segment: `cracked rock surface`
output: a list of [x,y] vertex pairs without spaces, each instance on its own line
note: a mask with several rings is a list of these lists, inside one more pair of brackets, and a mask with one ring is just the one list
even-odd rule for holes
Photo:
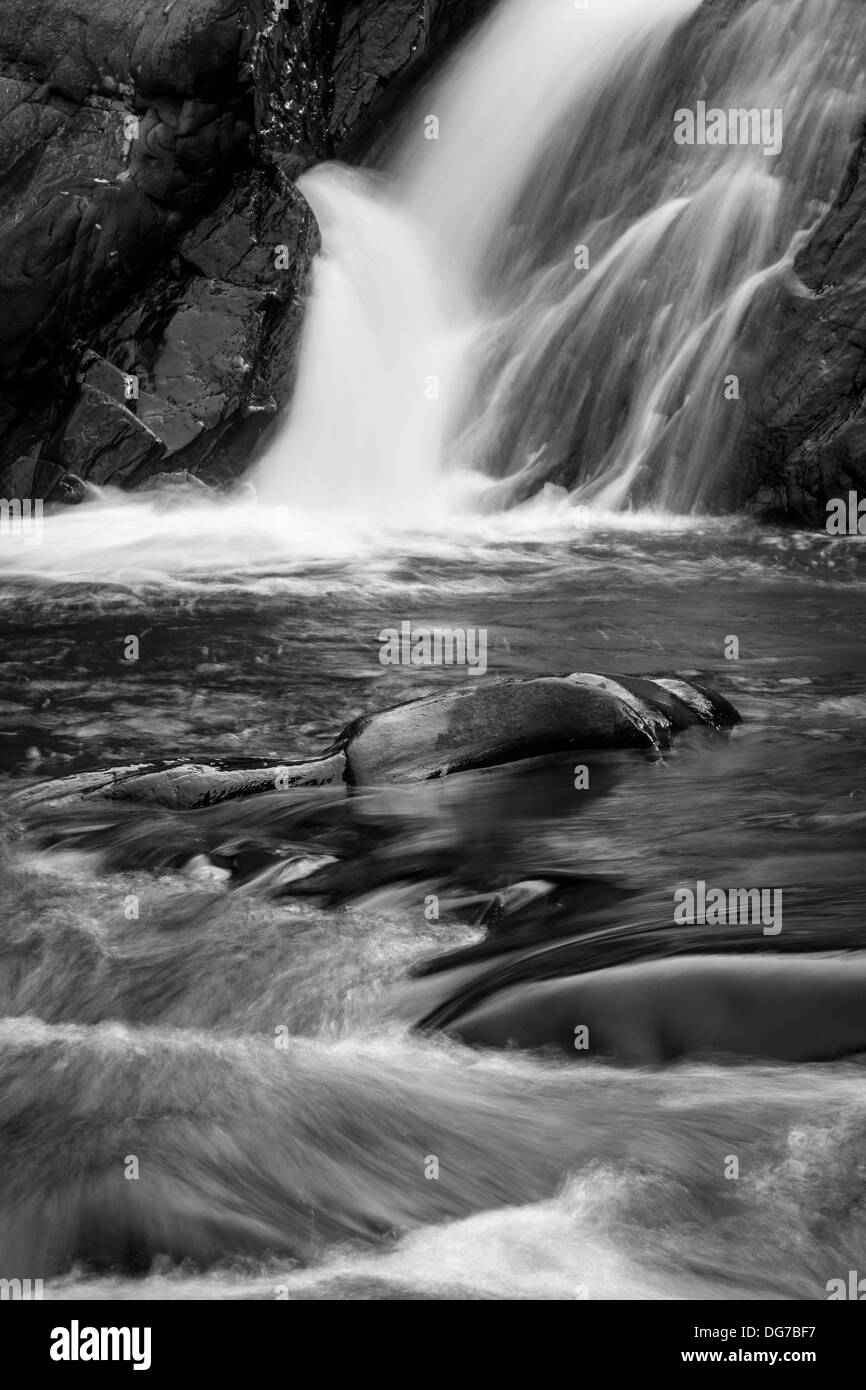
[[759,398],[753,413],[751,434],[740,485],[742,494],[771,519],[824,524],[828,499],[846,496],[849,490],[866,491],[866,187],[866,129],[864,125],[844,183],[834,203],[796,259],[795,276],[776,305],[768,328],[768,349],[763,358]]

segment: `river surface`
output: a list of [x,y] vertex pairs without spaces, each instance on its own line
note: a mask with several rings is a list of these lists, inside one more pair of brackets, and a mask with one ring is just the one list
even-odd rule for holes
[[[418,965],[482,941],[477,909],[447,903],[552,873],[580,876],[556,909],[531,918],[525,941],[576,943],[578,968],[606,959],[702,948],[700,932],[678,945],[673,889],[690,883],[783,889],[784,929],[776,940],[738,927],[746,951],[865,949],[866,567],[862,540],[760,529],[747,520],[577,514],[563,496],[549,495],[511,513],[389,532],[272,517],[249,500],[210,506],[108,498],[46,519],[42,545],[1,538],[0,753],[4,810],[0,925],[0,1121],[5,1175],[0,1216],[7,1277],[46,1277],[46,1298],[824,1298],[827,1281],[864,1266],[864,1061],[789,1067],[710,1058],[657,1070],[472,1050],[410,1026],[462,979],[463,970],[416,974]],[[729,736],[689,731],[665,754],[625,753],[594,761],[590,791],[574,790],[574,756],[341,799],[321,788],[188,813],[136,807],[21,812],[10,793],[71,771],[179,754],[299,757],[321,750],[353,716],[477,677],[462,670],[382,667],[378,633],[403,622],[487,629],[489,676],[587,671],[691,675],[727,695],[744,719]],[[267,876],[234,886],[210,852],[237,835],[277,853],[333,860],[341,872],[330,901],[275,895]],[[139,636],[139,660],[123,659],[129,635]],[[443,899],[439,921],[424,912],[432,894]]]

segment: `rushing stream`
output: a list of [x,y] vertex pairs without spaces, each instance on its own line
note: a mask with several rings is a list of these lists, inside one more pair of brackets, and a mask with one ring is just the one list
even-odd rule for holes
[[[507,0],[424,101],[443,131],[429,155],[404,131],[381,176],[319,168],[302,181],[324,229],[295,405],[254,472],[257,495],[103,494],[46,517],[41,542],[0,536],[0,1135],[6,1177],[0,1209],[0,1277],[45,1277],[46,1298],[825,1298],[827,1281],[865,1265],[863,1059],[780,1066],[709,1057],[656,1069],[473,1049],[410,1026],[490,963],[482,906],[518,882],[554,882],[557,891],[530,902],[510,950],[551,942],[570,970],[702,949],[701,937],[674,924],[674,889],[699,882],[782,890],[785,922],[778,940],[731,926],[736,951],[856,951],[865,942],[866,570],[861,539],[782,531],[701,513],[704,472],[736,462],[735,437],[706,406],[752,295],[789,268],[795,236],[814,220],[845,168],[864,19],[846,0],[755,1],[717,43],[713,79],[727,103],[809,107],[776,167],[759,149],[688,153],[680,172],[660,145],[670,47],[697,0],[598,0],[582,40],[567,4],[536,25],[536,0]],[[573,753],[339,798],[322,786],[187,812],[106,802],[23,809],[12,792],[71,772],[171,756],[293,758],[319,752],[356,715],[478,677],[459,669],[381,665],[380,632],[406,622],[486,630],[488,676],[583,672],[692,676],[731,699],[744,721],[725,737],[689,729],[669,751],[613,753],[594,759],[589,789],[576,789]],[[542,466],[552,482],[578,442],[577,484],[507,508],[503,484]],[[561,201],[563,185],[581,191],[582,226],[551,218],[533,180]],[[584,280],[558,253],[581,241],[596,249]],[[515,97],[490,148],[482,149],[506,87]],[[328,865],[328,892],[305,893],[310,867]],[[513,228],[545,227],[518,249]]]
[[[4,769],[16,781],[171,751],[288,754],[319,749],[349,716],[467,676],[379,666],[377,633],[398,619],[487,626],[491,674],[580,669],[696,672],[734,699],[746,721],[721,744],[696,735],[663,756],[616,754],[594,797],[574,790],[571,758],[366,795],[340,808],[323,793],[184,814],[134,807],[124,816],[69,814],[5,848],[2,1117],[8,1123],[36,1099],[59,1107],[53,1136],[42,1108],[14,1133],[22,1177],[16,1266],[36,1257],[25,1208],[53,1192],[53,1232],[90,1223],[95,1259],[106,1217],[191,1263],[138,1277],[68,1271],[48,1289],[129,1296],[340,1295],[623,1297],[820,1297],[828,1279],[855,1267],[864,1242],[862,1144],[866,1113],[859,1062],[784,1068],[690,1064],[656,1074],[507,1056],[483,1061],[455,1044],[404,1032],[451,975],[405,980],[407,966],[479,940],[469,909],[426,921],[424,900],[456,874],[480,892],[560,869],[600,882],[549,927],[570,938],[594,927],[625,936],[658,926],[673,940],[673,887],[698,881],[782,887],[785,917],[779,945],[855,945],[862,935],[865,719],[863,557],[859,543],[646,517],[576,532],[563,502],[432,535],[377,536],[351,550],[332,532],[267,554],[253,511],[203,514],[90,510],[89,576],[6,581],[2,680]],[[206,856],[208,847],[244,833],[344,859],[353,867],[339,903],[310,903],[224,886]],[[139,547],[175,555],[187,519],[206,559],[167,578],[123,561],[119,524],[135,515]],[[312,1247],[295,1208],[299,1191],[329,1216]],[[367,882],[372,850],[391,852],[393,882]],[[126,634],[141,633],[141,660],[123,662]],[[139,1183],[123,1181],[123,1158],[140,1157]],[[724,660],[725,637],[740,635],[740,661]],[[722,1178],[728,1154],[741,1156],[739,1181]],[[226,1249],[249,1258],[198,1269]],[[291,1246],[305,1266],[261,1252]],[[220,544],[240,559],[213,572]],[[428,1157],[438,1157],[440,1179],[424,1179]],[[281,1028],[305,1041],[278,1048]]]

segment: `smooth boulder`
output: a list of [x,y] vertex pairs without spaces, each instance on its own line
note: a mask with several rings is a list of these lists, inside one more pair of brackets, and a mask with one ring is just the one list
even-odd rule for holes
[[178,759],[82,774],[33,787],[19,795],[19,802],[45,804],[80,796],[163,805],[175,809],[192,809],[270,791],[343,784],[348,788],[426,781],[460,772],[570,751],[635,750],[668,746],[674,734],[694,724],[725,730],[741,721],[737,711],[721,696],[680,680],[576,674],[473,682],[438,694],[400,704],[351,722],[320,757],[298,762],[243,758],[191,762]]

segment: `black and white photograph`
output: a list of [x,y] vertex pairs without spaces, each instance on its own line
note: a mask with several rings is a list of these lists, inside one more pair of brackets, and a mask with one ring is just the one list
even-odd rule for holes
[[[816,1327],[847,1325],[826,1303],[866,1300],[866,15],[864,0],[0,0],[0,1303],[47,1305],[38,1336],[23,1307],[0,1314],[30,1368],[52,1376],[102,1361],[168,1378],[174,1364],[158,1323],[199,1302],[219,1338],[253,1302],[564,1302],[584,1347],[605,1333],[639,1358],[638,1305],[653,1305],[668,1367],[699,1362],[823,1363]],[[291,1309],[260,1312],[269,1338],[300,1327]]]

